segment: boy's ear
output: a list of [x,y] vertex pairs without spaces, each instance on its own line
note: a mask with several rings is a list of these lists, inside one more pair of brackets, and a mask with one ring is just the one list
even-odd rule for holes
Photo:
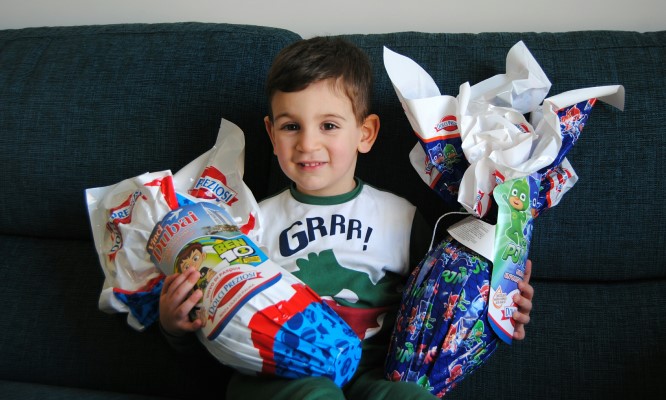
[[365,119],[361,127],[362,135],[361,139],[358,146],[358,151],[361,153],[366,153],[370,151],[373,145],[377,138],[380,126],[380,120],[377,114],[369,114]]
[[267,132],[273,146],[274,152],[275,154],[275,144],[273,128],[273,124],[271,119],[268,115],[264,117],[265,128]]

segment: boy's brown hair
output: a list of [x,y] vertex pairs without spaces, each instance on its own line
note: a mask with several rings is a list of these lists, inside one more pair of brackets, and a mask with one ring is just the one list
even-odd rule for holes
[[269,118],[273,119],[270,103],[276,91],[287,92],[294,92],[302,90],[311,84],[328,79],[332,79],[336,90],[342,90],[351,101],[353,112],[360,125],[370,112],[370,100],[372,89],[372,69],[368,56],[358,47],[346,40],[340,38],[324,37],[315,37],[296,42],[286,47],[277,55],[269,72],[266,85],[266,92],[269,103]]

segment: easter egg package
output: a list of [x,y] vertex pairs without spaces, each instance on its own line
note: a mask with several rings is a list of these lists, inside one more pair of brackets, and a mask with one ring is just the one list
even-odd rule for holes
[[457,96],[442,95],[432,77],[411,59],[384,48],[384,64],[418,142],[408,155],[421,180],[437,193],[446,206],[460,209],[468,217],[448,227],[448,237],[432,247],[409,277],[398,314],[385,364],[385,375],[388,380],[416,382],[438,397],[442,397],[487,361],[499,345],[512,342],[515,325],[512,315],[519,310],[513,298],[525,276],[534,219],[557,204],[578,178],[566,155],[579,138],[595,103],[601,100],[622,110],[624,102],[624,89],[621,85],[603,86],[574,90],[545,98],[552,84],[523,42],[519,42],[507,53],[506,72],[473,85],[463,83]]

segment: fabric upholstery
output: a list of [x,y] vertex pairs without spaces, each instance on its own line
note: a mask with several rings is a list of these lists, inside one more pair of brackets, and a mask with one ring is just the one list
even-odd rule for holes
[[[221,24],[155,24],[23,29],[4,31],[0,35],[0,156],[3,161],[1,208],[6,216],[0,223],[0,233],[49,237],[88,238],[90,233],[83,193],[85,188],[108,185],[143,173],[170,169],[174,172],[213,146],[222,116],[249,131],[264,131],[262,119],[266,112],[264,77],[277,50],[299,37],[285,30]],[[257,135],[249,135],[247,180],[255,182],[259,196],[267,185],[265,173],[271,152],[270,143],[264,140],[250,141]]]
[[[259,200],[287,185],[262,126],[267,107],[263,91],[266,72],[279,49],[300,38],[295,33],[278,28],[224,24],[174,23],[32,28],[0,31],[0,253],[0,299],[4,314],[0,321],[0,398],[198,398],[214,390],[221,399],[231,371],[211,358],[174,353],[155,326],[139,333],[128,327],[124,315],[106,315],[96,307],[104,277],[93,245],[84,194],[86,188],[110,185],[147,171],[177,170],[214,145],[221,117],[236,123],[246,134],[245,181]],[[625,399],[645,392],[656,398],[666,397],[663,336],[666,331],[666,215],[658,199],[666,189],[663,178],[666,114],[661,110],[666,98],[666,32],[593,31],[557,33],[495,33],[467,34],[402,32],[366,35],[343,35],[371,55],[374,71],[373,111],[381,117],[380,137],[371,152],[360,157],[357,175],[367,182],[406,197],[418,207],[430,223],[449,210],[417,177],[406,156],[416,141],[382,63],[382,46],[410,57],[431,74],[443,94],[457,95],[460,83],[474,83],[503,72],[507,50],[523,39],[553,84],[550,94],[591,86],[621,84],[627,89],[624,112],[598,102],[580,139],[568,158],[581,178],[560,204],[537,218],[530,256],[534,263],[533,282],[536,293],[526,340],[502,347],[484,366],[451,393],[455,399],[510,398]]]

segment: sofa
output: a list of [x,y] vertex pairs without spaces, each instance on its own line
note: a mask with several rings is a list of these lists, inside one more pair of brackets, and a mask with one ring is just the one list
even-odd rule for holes
[[[245,181],[258,200],[286,186],[263,126],[267,105],[263,90],[265,75],[277,51],[300,37],[285,29],[234,24],[172,23],[30,28],[0,31],[0,255],[0,399],[190,399],[213,393],[220,400],[232,371],[207,356],[179,353],[170,348],[154,324],[141,332],[129,327],[125,313],[109,314],[99,311],[98,300],[104,277],[93,242],[83,190],[108,185],[148,172],[179,169],[213,146],[222,117],[238,125],[246,133]],[[410,199],[431,223],[450,209],[418,178],[407,157],[416,140],[381,61],[383,45],[414,60],[433,76],[442,93],[456,95],[462,82],[474,83],[504,72],[507,50],[522,39],[553,83],[550,94],[592,86],[622,84],[627,92],[624,112],[598,101],[576,147],[567,156],[581,178],[559,204],[536,219],[530,254],[534,264],[532,282],[536,292],[526,339],[502,346],[487,362],[446,397],[461,399],[492,398],[557,399],[623,399],[645,394],[665,399],[666,353],[666,213],[659,199],[666,190],[666,134],[666,31],[645,33],[622,31],[582,31],[557,33],[495,32],[474,34],[405,32],[343,35],[368,53],[373,63],[375,82],[372,111],[381,117],[380,137],[372,151],[359,159],[358,177]]]

